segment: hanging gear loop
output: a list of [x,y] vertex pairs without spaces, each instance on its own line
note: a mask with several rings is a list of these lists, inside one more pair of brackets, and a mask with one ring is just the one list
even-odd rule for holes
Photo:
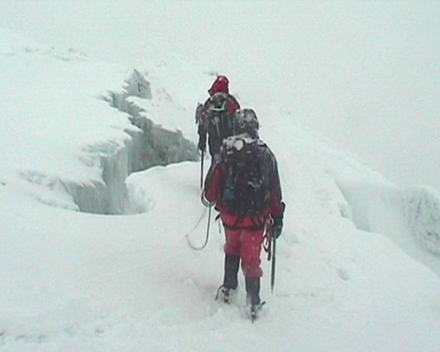
[[265,233],[263,237],[263,248],[264,250],[267,254],[267,260],[271,262],[272,254],[272,248],[273,228],[273,219],[270,217],[266,220]]

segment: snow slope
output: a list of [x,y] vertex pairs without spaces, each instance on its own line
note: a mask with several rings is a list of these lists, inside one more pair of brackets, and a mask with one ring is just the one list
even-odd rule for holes
[[[433,352],[439,350],[440,309],[438,255],[438,195],[430,189],[399,189],[376,172],[333,147],[330,141],[301,125],[280,106],[269,116],[260,115],[261,135],[278,157],[286,210],[284,233],[279,241],[275,292],[269,293],[269,263],[264,260],[263,297],[267,302],[260,321],[252,325],[244,315],[243,278],[236,304],[224,307],[213,300],[222,278],[222,234],[212,215],[209,245],[202,251],[193,251],[187,244],[186,235],[195,246],[204,243],[209,212],[200,204],[200,163],[194,160],[195,127],[193,114],[197,101],[204,99],[214,71],[177,57],[152,66],[129,69],[95,59],[74,51],[62,52],[1,30],[0,49],[1,132],[0,203],[0,351],[8,351],[315,351],[390,351]],[[147,143],[167,150],[154,166],[144,164],[138,154]],[[143,90],[130,94],[130,86],[139,79],[150,88],[151,97]],[[81,210],[81,201],[94,207]],[[132,174],[135,159],[139,170]]]
[[[177,53],[189,60],[197,60],[228,74],[232,87],[261,113],[273,105],[289,109],[299,121],[333,138],[344,148],[355,153],[394,182],[401,184],[425,184],[440,190],[437,166],[440,162],[439,116],[440,72],[437,59],[440,55],[440,2],[436,1],[303,0],[275,1],[231,0],[214,1],[74,0],[1,0],[0,5],[0,23],[57,48],[74,48],[107,61],[138,68],[148,62],[158,63],[170,53]],[[200,99],[194,90],[193,100]],[[186,85],[174,86],[179,90]]]

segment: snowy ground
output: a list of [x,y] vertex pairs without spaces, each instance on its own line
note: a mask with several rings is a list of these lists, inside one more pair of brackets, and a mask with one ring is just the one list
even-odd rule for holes
[[[281,108],[269,116],[261,116],[261,138],[267,142],[278,158],[285,201],[287,205],[284,233],[279,242],[275,292],[269,293],[269,263],[264,261],[265,274],[261,295],[267,302],[261,319],[252,325],[243,312],[244,294],[242,285],[235,305],[224,307],[213,300],[222,278],[222,235],[212,219],[209,244],[204,251],[193,251],[186,242],[186,235],[194,245],[203,244],[209,212],[200,204],[200,161],[185,161],[129,174],[135,158],[136,144],[142,143],[139,130],[130,123],[132,116],[109,105],[111,94],[123,95],[133,82],[133,70],[95,59],[74,51],[63,52],[31,42],[5,30],[0,31],[0,91],[2,95],[0,143],[0,346],[1,351],[279,351],[388,351],[434,352],[439,350],[440,308],[439,224],[439,196],[434,190],[419,188],[400,189],[350,156],[339,152],[324,138],[305,128]],[[155,144],[165,146],[164,164],[179,152],[171,148],[182,136],[195,143],[196,138],[193,114],[196,103],[206,97],[206,88],[212,81],[212,70],[175,58],[156,66],[136,68],[150,85],[152,99],[135,96],[127,98],[138,119],[145,117],[157,124],[150,131]],[[81,211],[77,201],[85,198],[94,206],[95,213]],[[181,160],[192,160],[191,148],[186,145],[189,154],[178,155]],[[104,215],[110,201],[114,206],[115,215]],[[111,201],[105,190],[111,188]]]

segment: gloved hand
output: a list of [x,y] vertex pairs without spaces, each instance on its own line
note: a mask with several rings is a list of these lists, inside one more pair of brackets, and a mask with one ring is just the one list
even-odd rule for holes
[[273,237],[276,239],[277,239],[281,236],[283,225],[283,217],[281,216],[279,217],[277,217],[273,218],[272,233]]
[[199,139],[198,145],[198,149],[203,152],[205,151],[206,147],[206,141],[202,139]]

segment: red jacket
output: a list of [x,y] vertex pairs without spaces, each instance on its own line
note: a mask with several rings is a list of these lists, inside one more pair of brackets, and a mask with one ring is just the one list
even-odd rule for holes
[[235,115],[236,111],[240,109],[240,106],[235,97],[229,94],[229,81],[227,77],[223,75],[218,75],[208,91],[210,96],[203,105],[199,111],[197,117],[199,140],[198,144],[200,149],[204,149],[206,145],[207,133],[209,136],[209,151],[212,157],[220,152],[220,148],[224,138],[228,137],[230,133],[226,131],[221,132],[226,135],[216,136],[211,135],[212,129],[209,125],[208,118],[211,112],[210,109],[210,101],[213,96],[219,93],[226,97],[226,109],[230,118]]
[[285,205],[282,201],[282,195],[278,171],[277,164],[275,157],[268,147],[266,145],[267,151],[271,157],[272,162],[270,176],[270,198],[268,210],[258,216],[249,216],[241,219],[236,215],[230,212],[222,202],[222,196],[225,182],[226,172],[225,165],[220,162],[211,170],[206,179],[205,184],[204,197],[210,202],[215,204],[215,208],[220,212],[221,219],[225,227],[236,228],[254,228],[263,227],[268,217],[276,218],[283,217]]
[[[198,126],[199,144],[201,140],[203,144],[206,144],[206,138],[208,133],[209,139],[209,151],[212,156],[220,152],[220,148],[224,138],[228,137],[232,132],[232,130],[228,132],[227,130],[223,131],[224,135],[217,135],[216,133],[212,133],[212,130],[216,128],[212,126],[211,127],[208,118],[211,113],[210,106],[210,96],[204,104],[201,110],[200,119],[198,122]],[[231,120],[236,117],[235,116],[236,111],[240,109],[240,106],[235,97],[226,92],[216,91],[213,96],[220,95],[226,99],[226,109]]]
[[[234,116],[236,112],[236,111],[240,109],[240,105],[234,96],[228,93],[222,92],[215,92],[218,93],[224,93],[226,98],[226,109],[228,113],[230,116]],[[199,124],[203,126],[205,129],[207,128],[206,123],[207,123],[207,119],[210,113],[209,106],[210,101],[211,97],[210,97],[204,103]]]
[[201,119],[200,124],[203,125],[206,123],[206,117],[209,112],[207,109],[209,100],[214,94],[219,93],[224,93],[228,96],[226,109],[230,115],[234,115],[236,111],[240,109],[240,106],[234,96],[229,93],[229,79],[225,76],[221,75],[216,78],[208,92],[211,97],[207,99],[204,105]]

